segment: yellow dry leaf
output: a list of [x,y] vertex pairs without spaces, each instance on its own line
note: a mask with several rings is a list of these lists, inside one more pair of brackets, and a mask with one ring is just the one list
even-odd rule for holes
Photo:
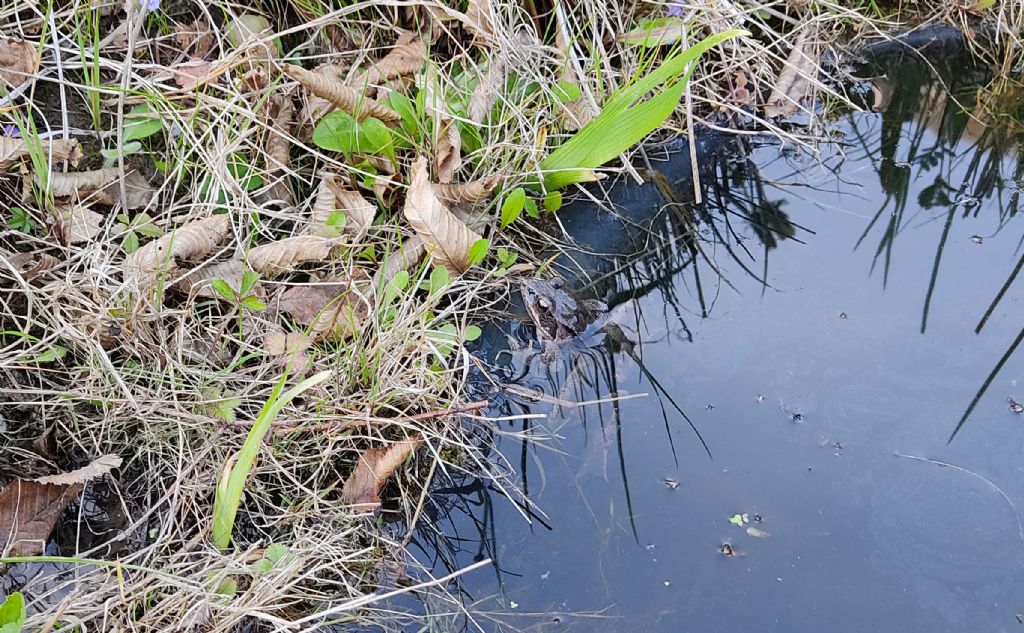
[[448,210],[435,194],[433,187],[429,180],[426,158],[421,156],[413,164],[409,189],[406,195],[404,214],[407,220],[419,236],[423,239],[427,249],[437,264],[442,265],[454,274],[462,273],[470,267],[469,255],[472,245],[481,238]]
[[381,104],[337,80],[333,80],[323,74],[306,70],[293,64],[285,64],[284,69],[286,74],[299,83],[307,90],[315,95],[324,99],[352,115],[360,121],[372,116],[386,123],[396,123],[402,120],[400,115],[388,107]]
[[39,59],[34,46],[28,42],[17,38],[5,37],[0,37],[0,79],[13,87],[18,86],[36,75],[39,65]]
[[113,469],[120,467],[122,460],[118,455],[111,454],[102,456],[94,460],[86,466],[70,472],[38,478],[33,481],[42,484],[64,486],[81,484],[109,473]]
[[145,245],[126,257],[123,266],[126,281],[133,282],[141,288],[146,288],[155,283],[158,275],[174,270],[176,266],[176,259],[194,260],[205,256],[217,246],[228,234],[231,228],[230,218],[226,215],[219,215],[186,223],[175,230]]
[[445,117],[440,122],[438,126],[438,136],[434,145],[434,158],[439,183],[450,183],[455,173],[462,164],[461,149],[461,137],[459,131],[458,124],[452,119]]
[[252,269],[266,276],[273,276],[289,270],[304,262],[318,262],[326,260],[338,249],[344,245],[339,239],[314,235],[301,235],[280,240],[259,246],[251,250],[246,258]]
[[359,458],[359,462],[344,484],[342,492],[342,501],[352,505],[361,510],[370,510],[381,504],[380,492],[387,481],[415,450],[423,442],[419,438],[401,440],[384,448],[367,449]]

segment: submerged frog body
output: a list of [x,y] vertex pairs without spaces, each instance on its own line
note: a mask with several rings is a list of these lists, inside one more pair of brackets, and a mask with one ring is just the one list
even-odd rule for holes
[[578,299],[563,279],[557,277],[549,280],[533,279],[522,281],[521,292],[527,310],[536,328],[539,340],[560,342],[573,339],[582,333],[606,311],[606,306],[602,301]]

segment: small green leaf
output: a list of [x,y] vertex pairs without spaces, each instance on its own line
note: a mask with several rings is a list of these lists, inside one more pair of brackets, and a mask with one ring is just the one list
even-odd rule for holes
[[223,298],[228,301],[235,301],[238,295],[224,279],[216,278],[211,281],[211,287]]
[[339,229],[343,228],[347,222],[347,215],[341,211],[333,211],[328,217],[325,223],[326,226]]
[[503,247],[497,249],[496,255],[501,263],[506,267],[509,267],[513,265],[517,259],[518,255]]
[[386,156],[393,162],[395,162],[394,146],[393,135],[391,129],[378,119],[370,117],[365,120],[360,127],[361,136],[362,136],[360,144],[362,151],[375,154],[380,153]]
[[682,18],[672,16],[641,20],[637,27],[623,35],[620,39],[631,45],[638,45],[645,48],[652,48],[657,46],[670,45],[682,40],[685,33],[685,24]]
[[486,256],[490,247],[490,241],[486,239],[479,239],[474,242],[469,251],[468,258],[470,266],[480,263]]
[[212,405],[212,413],[218,418],[227,422],[233,422],[236,418],[235,411],[241,404],[241,397],[231,397],[218,400]]
[[239,291],[239,295],[248,295],[253,287],[260,277],[258,272],[250,270],[247,270],[242,273]]
[[506,197],[501,207],[501,219],[500,228],[504,229],[518,218],[522,211],[527,198],[525,190],[520,186],[510,192]]
[[474,325],[469,325],[471,326],[467,326],[464,332],[464,341],[475,341],[481,336],[482,332],[480,328]]
[[574,101],[581,96],[581,90],[579,86],[571,82],[561,81],[553,89],[556,99],[560,103],[566,103]]
[[135,227],[133,230],[143,236],[153,238],[160,237],[164,234],[163,230],[158,227],[154,224],[150,222],[150,223],[143,224]]
[[29,363],[46,363],[55,361],[63,358],[67,353],[69,349],[59,346],[54,346],[34,356],[24,356],[19,358],[18,361]]
[[263,557],[257,564],[256,570],[262,574],[266,574],[282,562],[287,563],[289,559],[295,558],[289,555],[289,551],[286,546],[279,544],[270,544],[266,549]]
[[398,289],[404,291],[408,286],[410,277],[408,271],[402,271],[397,272],[393,278],[392,277],[391,284],[393,285]]
[[123,128],[123,142],[127,142],[147,138],[154,135],[163,130],[163,121],[152,109],[148,104],[141,104],[132,108],[127,114]]
[[259,312],[265,310],[267,306],[256,297],[251,295],[244,298],[240,301],[241,306],[252,311]]
[[543,198],[543,203],[545,210],[551,213],[558,211],[561,207],[563,198],[561,193],[557,191],[551,191]]
[[23,595],[19,592],[14,592],[9,594],[0,606],[0,633],[21,633],[27,616]]
[[238,586],[237,580],[233,576],[228,576],[219,582],[219,583],[214,590],[214,593],[225,596],[232,597],[237,594]]
[[534,219],[538,219],[540,216],[538,208],[536,201],[532,197],[525,200],[524,208],[528,216]]
[[130,231],[124,235],[122,242],[122,246],[126,254],[131,254],[138,250],[140,244],[138,234],[134,231]]
[[321,118],[314,129],[312,138],[314,143],[319,147],[327,150],[348,153],[359,151],[359,125],[351,115],[341,110],[336,110]]
[[744,524],[743,516],[740,514],[736,514],[729,518],[729,522],[734,525],[741,526]]
[[443,267],[434,267],[431,272],[429,283],[429,291],[431,295],[439,292],[446,288],[450,283],[450,275],[447,269]]

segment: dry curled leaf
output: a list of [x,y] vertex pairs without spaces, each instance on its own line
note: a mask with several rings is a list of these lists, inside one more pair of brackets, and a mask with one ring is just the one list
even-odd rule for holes
[[378,62],[372,64],[356,81],[357,86],[366,86],[378,84],[385,80],[407,75],[411,75],[420,71],[427,59],[427,52],[426,45],[411,32],[404,32],[399,37],[394,48]]
[[801,33],[793,47],[787,60],[776,81],[775,86],[764,107],[764,114],[769,117],[787,117],[794,114],[803,98],[809,93],[812,83],[817,76],[820,47],[816,37],[817,29],[812,25],[807,26]]
[[226,215],[219,215],[186,223],[175,230],[143,246],[138,250],[126,257],[123,265],[126,281],[132,280],[142,287],[147,287],[156,281],[158,275],[171,271],[176,267],[176,259],[194,260],[204,257],[218,245],[228,234],[231,227],[230,218]]
[[278,302],[279,309],[291,315],[295,322],[304,326],[309,326],[317,336],[335,339],[344,339],[356,334],[359,328],[370,312],[372,297],[372,289],[369,275],[363,269],[356,269],[349,278],[295,286],[283,293]]
[[0,489],[0,556],[35,556],[45,551],[45,542],[64,509],[77,495],[84,483],[107,473],[121,464],[121,459],[115,455],[108,455],[99,458],[85,467],[72,472],[30,480],[15,480]]
[[503,178],[502,174],[494,174],[490,176],[466,183],[434,183],[433,188],[435,195],[444,201],[451,202],[470,203],[477,202],[489,198]]
[[[371,226],[377,211],[377,206],[368,201],[358,192],[345,188],[337,182],[335,173],[324,173],[316,197],[312,206],[309,230],[313,234],[332,237],[344,232],[352,235],[358,240]],[[345,225],[339,229],[332,225],[332,216],[339,212],[345,215]]]
[[285,64],[284,68],[287,75],[299,83],[308,91],[354,116],[357,120],[361,121],[372,116],[386,123],[396,123],[402,120],[400,115],[391,109],[362,94],[338,80],[331,79],[324,74],[306,70],[293,64]]
[[334,252],[345,244],[336,238],[313,235],[301,235],[280,240],[259,246],[251,250],[246,257],[248,263],[252,269],[267,276],[273,276],[289,270],[302,263],[309,262],[321,262],[331,257]]
[[45,253],[20,253],[10,254],[4,253],[0,254],[0,258],[6,259],[7,266],[0,267],[0,271],[8,266],[18,273],[24,280],[29,282],[57,266],[61,262],[57,258]]
[[273,332],[265,336],[264,343],[267,353],[273,356],[284,357],[280,359],[291,374],[303,374],[310,360],[304,352],[310,347],[313,341],[313,337],[301,332]]
[[89,242],[100,233],[104,216],[84,206],[79,205],[59,211],[57,228],[60,240],[65,244],[77,244]]
[[426,252],[425,244],[422,238],[417,235],[403,241],[399,248],[387,254],[384,261],[384,265],[375,273],[372,284],[374,288],[380,288],[401,271],[408,269],[418,264]]
[[468,117],[471,121],[481,125],[485,124],[498,98],[501,89],[505,82],[505,66],[499,59],[493,59],[488,65],[486,70],[480,79],[471,96],[467,111]]
[[[221,279],[236,291],[240,289],[243,273],[247,270],[243,262],[237,258],[204,266],[189,272],[176,286],[183,292],[192,293],[198,297],[212,298],[226,300],[212,287],[211,282],[215,279]],[[253,289],[259,289],[258,281]]]
[[[104,205],[114,205],[121,201],[122,184],[119,179],[120,171],[116,166],[99,170],[65,173],[51,173],[48,182],[50,190],[56,198],[70,198],[74,200],[86,200]],[[124,179],[123,186],[125,195],[124,208],[135,209],[147,206],[151,201],[156,191],[139,171],[130,171]],[[38,173],[35,177],[38,183]]]
[[404,214],[408,222],[425,243],[428,251],[437,263],[455,274],[463,272],[470,267],[469,253],[474,243],[481,238],[447,209],[434,193],[434,189],[429,180],[426,157],[419,157],[412,166],[411,180],[404,207]]
[[438,126],[438,134],[434,146],[434,157],[438,181],[442,183],[450,183],[455,173],[462,164],[461,149],[461,138],[458,125],[455,121],[449,118],[443,118]]
[[342,501],[362,510],[372,510],[381,503],[380,492],[387,481],[422,442],[418,439],[406,439],[382,448],[367,449],[360,457],[357,465],[346,481],[342,491]]
[[[77,139],[53,139],[49,140],[41,139],[37,141],[42,154],[54,163],[69,160],[72,165],[76,165],[81,157],[81,153]],[[30,158],[31,145],[22,138],[0,136],[0,170],[6,169],[16,162]]]
[[191,23],[176,27],[173,37],[178,50],[197,58],[204,58],[213,47],[215,41],[214,36],[207,21],[201,18]]
[[269,174],[274,175],[287,169],[290,157],[291,139],[290,135],[294,114],[294,105],[289,94],[274,94],[269,101],[270,132],[266,143],[267,165]]
[[466,18],[465,25],[473,34],[474,43],[479,45],[487,42],[493,38],[494,34],[494,25],[493,12],[490,0],[469,0],[465,14]]
[[18,86],[36,75],[39,65],[39,59],[34,46],[28,42],[17,38],[0,37],[0,79],[12,86]]

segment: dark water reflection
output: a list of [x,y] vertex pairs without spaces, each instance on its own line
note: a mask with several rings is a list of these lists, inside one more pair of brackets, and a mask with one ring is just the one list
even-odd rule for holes
[[[649,378],[609,337],[597,337],[573,359],[549,367],[523,353],[498,357],[494,373],[567,401],[644,393],[652,396],[576,408],[538,403],[516,394],[498,397],[494,413],[548,412],[549,418],[505,429],[560,438],[530,445],[505,436],[498,443],[542,515],[527,523],[515,503],[474,482],[442,482],[432,501],[445,510],[436,535],[417,539],[443,569],[491,556],[493,571],[464,578],[466,593],[485,610],[509,610],[508,622],[533,630],[612,631],[1017,631],[1016,613],[1024,612],[1024,538],[1017,509],[1024,509],[1024,418],[1008,410],[1007,397],[1024,400],[1024,353],[1011,353],[1022,332],[1022,222],[1016,218],[1024,178],[1020,126],[984,127],[972,119],[974,89],[955,85],[970,74],[954,63],[945,78],[956,100],[918,68],[888,79],[885,112],[852,114],[833,126],[839,142],[814,156],[773,146],[747,146],[743,155],[705,160],[704,205],[671,205],[655,187],[625,189],[625,225],[650,224],[623,247],[621,221],[609,216],[567,216],[564,221],[592,253],[575,259],[595,280],[589,291],[606,297],[646,369],[691,418],[714,454],[711,461],[686,422]],[[954,441],[946,441],[985,381],[990,382]],[[671,179],[683,179],[689,167],[673,161],[659,166]],[[752,523],[737,527],[729,518],[745,512]],[[597,231],[576,234],[574,224],[597,224]],[[635,256],[616,259],[605,254],[618,248]],[[747,535],[747,526],[769,533],[766,539]],[[712,256],[729,286],[702,257]],[[739,555],[722,556],[722,544],[729,543]]]

